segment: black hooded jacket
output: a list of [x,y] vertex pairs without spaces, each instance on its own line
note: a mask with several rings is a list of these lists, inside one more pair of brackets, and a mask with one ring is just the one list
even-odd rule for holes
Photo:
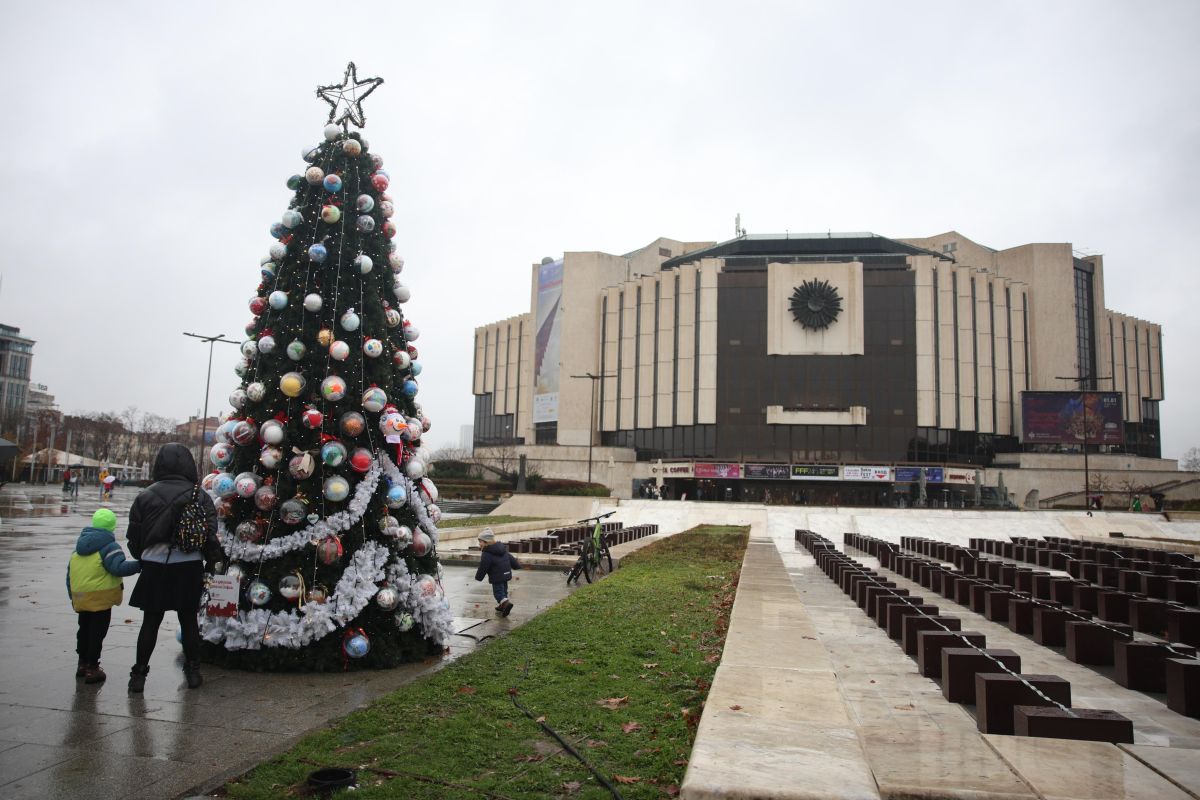
[[[127,537],[130,551],[134,558],[140,558],[143,551],[156,544],[170,544],[173,538],[177,519],[184,506],[190,501],[193,489],[198,482],[197,468],[190,450],[182,444],[170,443],[163,446],[157,454],[153,467],[152,476],[155,482],[136,497],[130,509]],[[205,510],[208,522],[206,539],[202,551],[205,560],[210,563],[221,560],[221,551],[216,531],[216,511],[210,496],[201,489],[198,496]]]
[[490,584],[506,583],[512,579],[512,570],[522,568],[517,559],[508,552],[507,547],[503,542],[495,542],[482,548],[480,563],[475,576],[475,581],[480,581],[486,576]]

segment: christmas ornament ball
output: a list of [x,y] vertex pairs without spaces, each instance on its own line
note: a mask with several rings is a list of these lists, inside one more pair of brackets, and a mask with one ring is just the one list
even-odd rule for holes
[[271,292],[267,299],[268,304],[273,310],[278,311],[283,310],[288,305],[288,295],[284,292],[280,290],[276,290]]
[[264,335],[258,340],[257,347],[260,353],[268,354],[274,351],[276,344],[274,337],[270,335]]
[[310,430],[315,430],[320,428],[323,422],[323,416],[322,412],[311,406],[307,406],[301,415],[301,419],[303,426]]
[[253,520],[247,520],[238,524],[235,530],[238,539],[245,542],[256,542],[260,540],[262,535],[262,531],[259,525]]
[[387,515],[379,519],[378,525],[380,530],[385,532],[399,527],[399,522],[395,516]]
[[306,353],[306,347],[303,342],[297,339],[288,344],[286,351],[288,358],[293,361],[299,361],[303,359]]
[[325,176],[324,172],[320,167],[312,166],[305,171],[305,180],[311,185],[317,185],[322,183]]
[[276,222],[271,224],[269,231],[270,234],[273,238],[280,239],[288,233],[288,228],[279,222]]
[[343,341],[339,340],[332,343],[329,350],[330,357],[338,361],[343,361],[349,356],[350,350],[349,345]]
[[318,543],[316,551],[318,560],[323,564],[327,566],[338,562],[341,558],[343,554],[343,548],[340,539],[334,535],[323,539]]
[[235,491],[238,496],[244,498],[252,497],[257,490],[260,484],[260,479],[255,473],[249,472],[241,472],[235,478]]
[[394,609],[398,606],[400,599],[399,593],[393,588],[389,586],[384,586],[377,593],[375,599],[376,604],[384,610],[390,611]]
[[246,393],[250,401],[255,402],[260,402],[265,395],[265,387],[261,382],[256,381],[249,384],[246,388]]
[[[437,581],[430,575],[425,574],[420,576],[416,581],[416,587],[420,594],[425,597],[431,597],[435,595],[437,591]],[[423,535],[427,541],[429,537],[418,531],[414,536],[414,548],[417,540]]]
[[423,368],[420,362],[414,361],[411,365],[411,374],[415,377],[419,376],[422,372]]
[[331,329],[323,328],[317,333],[317,339],[319,344],[324,347],[328,347],[333,340],[333,333]]
[[321,216],[322,221],[330,225],[337,223],[341,217],[341,211],[336,205],[326,205],[322,207]]
[[331,193],[336,193],[341,191],[343,184],[341,177],[335,174],[328,174],[323,181],[323,186],[325,190]]
[[407,547],[412,543],[413,531],[408,525],[400,525],[396,531],[395,537],[399,546],[403,548]]
[[310,589],[306,594],[306,602],[316,604],[320,604],[326,602],[328,598],[328,590],[323,586],[318,585]]
[[320,388],[322,397],[327,401],[334,402],[342,400],[345,396],[347,390],[346,383],[341,377],[332,374],[323,380]]
[[412,380],[405,380],[402,386],[402,392],[405,396],[410,398],[415,397],[418,392],[418,384]]
[[286,372],[280,379],[279,385],[281,391],[285,396],[293,398],[298,397],[304,390],[306,385],[306,381],[304,377],[300,372]]
[[400,273],[404,269],[405,261],[403,257],[397,253],[391,253],[389,256],[389,264],[394,273]]
[[418,328],[410,322],[406,322],[403,328],[403,335],[406,341],[414,341],[418,339],[420,335],[420,332]]
[[[427,554],[432,546],[432,541],[428,535],[422,531],[415,531],[413,535],[413,540],[411,546],[413,553],[418,557],[422,557]],[[432,595],[432,591],[423,591],[426,596]],[[433,583],[432,578],[429,583]]]
[[393,294],[398,303],[406,303],[411,300],[412,294],[411,289],[402,283],[396,283],[393,289]]
[[368,213],[374,209],[375,203],[374,199],[368,194],[360,194],[356,199],[356,209],[362,213]]
[[221,472],[214,477],[212,485],[212,491],[219,497],[230,497],[236,492],[234,476],[226,472]]
[[347,139],[343,144],[342,149],[345,154],[351,157],[356,157],[360,155],[362,151],[362,145],[358,140],[352,139]]
[[342,128],[336,124],[330,123],[325,126],[323,130],[324,137],[328,141],[336,141],[342,134]]
[[376,190],[381,192],[386,190],[388,187],[390,182],[387,175],[378,172],[371,176],[371,184]]
[[382,229],[386,237],[390,239],[395,237],[397,231],[397,227],[393,221],[389,220],[384,223],[384,224]]
[[259,462],[267,469],[272,470],[278,467],[283,458],[282,450],[280,447],[272,445],[265,445],[260,452]]
[[286,184],[288,188],[294,191],[299,189],[304,182],[304,177],[298,174],[294,174],[288,178]]
[[231,563],[225,570],[224,574],[240,582],[245,578],[245,572],[241,565],[237,563]]
[[234,449],[228,444],[219,442],[210,449],[209,457],[214,466],[222,469],[228,466],[232,461],[234,457]]
[[365,633],[359,631],[347,636],[343,643],[343,648],[345,653],[348,657],[357,659],[365,657],[370,652],[370,642]]
[[280,507],[280,519],[284,524],[293,525],[297,525],[304,521],[307,511],[307,503],[302,499],[295,497],[285,501]]
[[266,261],[261,266],[261,274],[264,280],[270,281],[275,278],[277,270],[277,266],[274,262]]
[[390,219],[394,214],[394,204],[389,200],[385,200],[380,203],[380,210],[385,219]]
[[423,461],[417,458],[413,458],[405,464],[405,474],[410,478],[414,480],[424,477],[425,473],[425,465]]
[[356,448],[350,455],[348,461],[351,468],[358,473],[365,473],[370,469],[373,459],[370,451],[364,448]]
[[366,356],[372,358],[378,358],[383,352],[383,345],[381,341],[374,338],[370,338],[365,341],[363,345],[363,351]]
[[393,485],[388,490],[386,498],[386,504],[388,508],[395,509],[402,508],[405,504],[407,497],[407,493],[403,486],[397,485]]
[[442,513],[439,507],[435,504],[431,503],[427,508],[427,512],[432,522],[436,525],[441,521]]
[[316,160],[319,155],[320,149],[319,151],[320,145],[315,146],[310,146],[302,148],[301,153],[303,160],[310,163]]
[[259,435],[263,442],[269,445],[280,445],[286,437],[286,427],[278,420],[272,419],[266,421],[260,426]]
[[351,438],[359,436],[365,430],[365,419],[362,414],[355,411],[348,411],[342,415],[339,421],[339,428],[342,434]]
[[[315,459],[311,453],[304,452],[293,457],[289,462],[289,474],[297,480],[304,480],[310,477],[315,470]],[[300,518],[303,519],[304,513],[301,513]]]
[[402,632],[407,632],[413,628],[415,624],[415,620],[412,614],[407,612],[403,612],[395,615],[395,621],[398,629]]
[[228,398],[231,406],[236,409],[241,409],[248,403],[248,393],[244,390],[239,388],[233,391]]
[[361,274],[369,274],[373,268],[373,262],[371,258],[364,254],[360,254],[354,259],[354,264],[359,270]]
[[241,343],[240,350],[243,356],[247,358],[253,358],[256,353],[258,352],[257,343],[254,339],[247,339]]
[[323,263],[326,259],[327,255],[327,251],[324,245],[319,243],[309,246],[308,253],[309,260],[315,263]]
[[236,423],[232,420],[227,420],[219,425],[214,435],[217,442],[227,444],[231,442],[231,432],[233,427]]
[[303,221],[303,217],[301,213],[293,209],[284,210],[282,217],[282,224],[289,229],[299,226]]
[[278,591],[281,597],[289,601],[295,601],[299,599],[303,588],[303,583],[297,575],[293,574],[289,574],[282,577],[279,582],[278,587]]
[[231,437],[234,443],[241,446],[248,445],[254,441],[257,433],[253,425],[243,420],[237,422],[234,426],[231,432]]
[[376,170],[382,169],[384,161],[382,156],[377,154],[372,154],[371,157],[373,168]]
[[439,493],[433,481],[428,478],[423,478],[420,483],[421,487],[432,502],[436,503],[439,497]]
[[356,226],[357,230],[364,233],[368,233],[374,230],[375,222],[371,216],[363,214],[357,217],[356,222]]
[[308,293],[303,300],[303,306],[306,311],[315,313],[321,309],[323,302],[321,295],[314,293]]
[[362,399],[362,405],[365,410],[372,413],[377,413],[382,410],[387,403],[387,395],[383,390],[377,387],[370,387],[364,393]]
[[407,351],[403,350],[397,350],[393,356],[393,362],[396,367],[402,370],[408,369],[412,362],[411,357]]
[[270,485],[263,485],[255,492],[254,499],[255,507],[260,511],[266,512],[271,510],[275,505],[277,501],[277,493],[274,487]]
[[325,498],[332,502],[340,502],[346,499],[350,490],[349,482],[343,477],[339,475],[335,475],[326,479],[323,484],[323,493]]
[[265,605],[269,602],[272,593],[269,587],[261,581],[255,580],[249,586],[247,592],[250,602],[254,605],[260,607]]
[[388,327],[394,328],[400,325],[402,321],[401,313],[397,309],[389,308],[385,312],[385,321]]
[[269,247],[268,251],[272,261],[278,262],[285,258],[287,254],[287,246],[281,242],[274,242]]
[[330,467],[338,467],[345,461],[347,454],[347,448],[339,441],[327,441],[321,448],[321,460],[324,465]]
[[340,323],[341,327],[348,332],[352,332],[357,330],[361,324],[361,320],[358,314],[351,308],[341,316]]

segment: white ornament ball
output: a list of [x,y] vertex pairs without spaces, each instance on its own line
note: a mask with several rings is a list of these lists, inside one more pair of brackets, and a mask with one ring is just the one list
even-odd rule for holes
[[300,595],[302,587],[302,581],[294,573],[281,578],[278,587],[279,595],[288,601],[294,601],[298,599]]
[[354,331],[358,329],[361,321],[359,317],[353,309],[349,309],[340,319],[340,324],[343,329],[350,332]]
[[[437,581],[430,575],[421,575],[416,581],[416,587],[421,596],[427,597],[431,597],[435,595],[437,591]],[[423,534],[423,532],[417,532],[414,536],[414,546]],[[428,541],[428,535],[424,537]]]
[[349,346],[346,342],[338,340],[331,344],[329,352],[332,359],[339,361],[343,361],[349,356],[350,350]]
[[399,593],[393,587],[385,586],[378,591],[375,598],[376,604],[381,608],[389,611],[394,609],[398,606],[400,599]]
[[268,354],[274,351],[276,344],[274,337],[270,335],[266,335],[259,338],[257,345],[259,352],[264,354]]
[[393,356],[394,365],[401,370],[408,369],[412,362],[410,354],[403,350],[397,350]]
[[251,401],[258,402],[264,398],[265,394],[265,386],[260,382],[256,381],[249,384],[246,388],[246,394]]
[[389,264],[394,273],[399,273],[403,270],[405,263],[404,257],[397,253],[391,253],[389,256]]
[[419,338],[420,332],[416,326],[409,323],[404,326],[403,331],[404,340],[411,342],[416,340]]
[[342,128],[335,124],[330,123],[324,127],[323,132],[324,136],[327,141],[336,141],[342,134]]
[[406,303],[411,299],[412,295],[411,289],[405,285],[398,282],[393,289],[393,293],[398,303]]
[[253,358],[258,351],[257,342],[252,339],[248,339],[243,341],[240,347],[242,355],[247,358]]
[[293,209],[284,210],[282,217],[282,224],[289,229],[299,226],[303,221],[303,217],[301,213]]
[[373,262],[371,258],[365,254],[361,254],[354,259],[354,264],[359,270],[361,274],[369,274],[373,268]]
[[409,478],[415,480],[424,477],[425,471],[425,465],[420,459],[414,458],[405,464],[405,472]]
[[303,303],[305,310],[314,313],[320,310],[323,302],[321,296],[315,293],[311,293],[305,296]]
[[280,445],[286,437],[286,429],[280,421],[272,419],[266,421],[260,426],[259,433],[260,438],[268,445]]
[[248,392],[239,388],[230,393],[229,402],[232,407],[240,410],[248,403]]
[[280,242],[275,242],[270,245],[269,252],[272,261],[279,261],[286,257],[287,251],[287,246]]
[[343,151],[347,156],[356,157],[362,153],[362,144],[357,140],[352,138],[346,140],[343,144]]
[[271,308],[276,311],[283,310],[288,305],[288,297],[286,293],[279,290],[275,290],[270,293],[268,297],[268,303]]
[[430,499],[430,501],[436,503],[439,497],[439,492],[431,479],[425,478],[421,481],[421,485],[425,493]]
[[429,514],[431,520],[435,525],[440,522],[442,515],[440,508],[435,504],[430,504],[427,509],[427,513]]
[[402,317],[399,311],[393,308],[388,308],[385,312],[385,319],[387,326],[393,328],[399,326],[402,321]]
[[319,167],[313,166],[305,171],[305,180],[311,185],[319,185],[323,182],[325,175],[324,171]]
[[377,358],[383,353],[383,345],[381,341],[377,339],[372,338],[365,341],[363,345],[363,351],[366,356],[372,358]]

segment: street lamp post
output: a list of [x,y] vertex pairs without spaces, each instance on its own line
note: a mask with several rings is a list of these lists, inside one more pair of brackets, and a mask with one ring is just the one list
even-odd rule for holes
[[[1081,388],[1081,400],[1083,408],[1083,438],[1082,442],[1084,473],[1084,490],[1085,510],[1090,510],[1090,478],[1088,454],[1088,408],[1086,398],[1086,389]],[[1079,377],[1056,376],[1056,379],[1072,381],[1082,384],[1091,381],[1110,380],[1111,376],[1093,378],[1087,375]]]
[[205,336],[183,331],[183,335],[198,339],[209,343],[210,347],[208,362],[204,407],[202,421],[202,429],[197,460],[198,465],[202,462],[203,458],[205,437],[207,433],[208,405],[211,382],[211,373],[213,346],[218,341],[239,345],[239,343],[233,340],[224,338],[223,333],[215,336]]
[[572,375],[571,378],[578,379],[589,379],[591,382],[591,398],[589,422],[588,469],[588,483],[592,483],[593,449],[594,435],[596,426],[595,421],[595,408],[596,382],[608,377],[616,377],[611,375],[596,375],[591,373],[587,373],[582,375]]

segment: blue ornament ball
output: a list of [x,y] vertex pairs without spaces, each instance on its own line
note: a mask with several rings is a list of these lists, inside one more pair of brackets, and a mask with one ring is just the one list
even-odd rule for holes
[[288,297],[286,293],[279,290],[275,290],[268,295],[268,303],[272,309],[278,311],[284,309],[288,304]]
[[370,650],[370,644],[369,640],[365,634],[358,632],[346,638],[343,645],[346,655],[352,658],[361,658],[366,656]]
[[304,182],[303,176],[296,174],[294,174],[287,179],[287,187],[294,191],[300,188]]
[[275,222],[270,227],[270,235],[274,238],[279,239],[288,233],[288,229],[280,222]]
[[418,391],[418,384],[412,380],[406,380],[402,387],[402,391],[405,396],[410,398],[415,397]]
[[403,506],[407,498],[405,487],[399,485],[395,485],[390,487],[387,493],[387,498],[386,503],[389,508],[397,508]]
[[422,365],[418,362],[415,361],[411,363],[410,368],[413,376],[415,377],[420,375],[422,371]]
[[324,245],[320,244],[313,244],[308,251],[309,259],[316,263],[323,263],[326,259],[327,255],[327,251]]
[[336,193],[341,191],[343,184],[342,180],[337,174],[328,174],[324,179],[323,183],[325,190],[331,193]]

